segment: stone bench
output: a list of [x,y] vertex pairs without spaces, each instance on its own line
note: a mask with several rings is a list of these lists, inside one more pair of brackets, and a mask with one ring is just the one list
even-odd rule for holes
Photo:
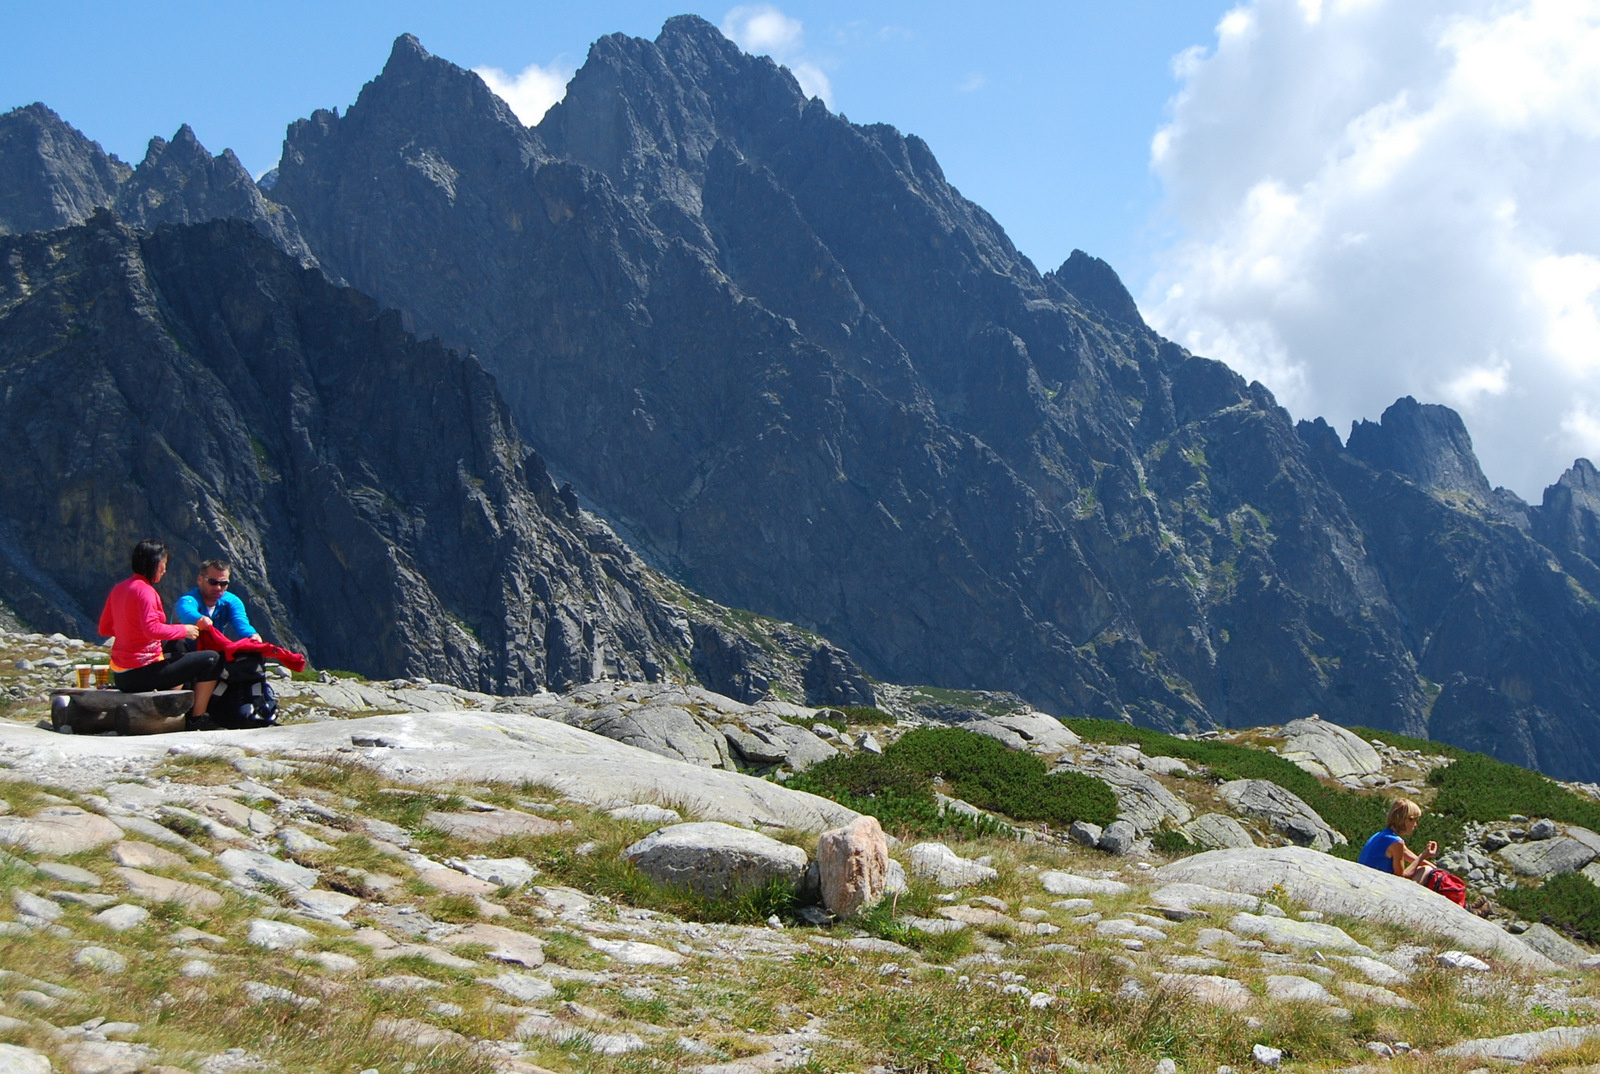
[[113,731],[121,735],[143,735],[183,731],[186,727],[186,717],[193,707],[194,693],[190,690],[175,690],[133,693],[104,689],[63,688],[51,692],[51,720],[53,728],[61,733],[96,734]]

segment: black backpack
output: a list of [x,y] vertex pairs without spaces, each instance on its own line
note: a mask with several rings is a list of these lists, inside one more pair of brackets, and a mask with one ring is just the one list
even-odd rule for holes
[[207,717],[218,726],[230,729],[256,728],[273,725],[276,721],[277,701],[266,679],[265,662],[260,656],[243,654],[222,664],[218,682],[207,710]]

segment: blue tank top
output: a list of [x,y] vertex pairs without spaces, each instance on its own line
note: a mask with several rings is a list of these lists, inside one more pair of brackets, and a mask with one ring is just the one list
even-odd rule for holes
[[1389,848],[1403,840],[1388,827],[1371,837],[1364,846],[1358,858],[1359,863],[1390,874],[1394,873],[1392,860],[1388,856]]

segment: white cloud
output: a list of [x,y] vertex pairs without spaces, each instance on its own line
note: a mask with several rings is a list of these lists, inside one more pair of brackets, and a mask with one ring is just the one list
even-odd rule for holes
[[720,28],[724,35],[751,54],[767,55],[790,70],[807,96],[819,98],[832,109],[833,105],[831,82],[821,64],[806,55],[802,22],[785,14],[771,4],[737,5],[726,14]]
[[1267,384],[1298,417],[1325,416],[1342,429],[1407,394],[1461,408],[1490,479],[1533,499],[1578,455],[1600,458],[1600,173],[1600,0],[1246,0],[1223,16],[1210,49],[1189,50],[1173,61],[1180,84],[1169,123],[1151,139],[1151,158],[1180,238],[1158,256],[1144,311],[1162,332]]
[[538,123],[549,109],[563,98],[569,81],[574,73],[572,68],[553,63],[547,66],[531,64],[515,76],[495,67],[479,67],[473,69],[485,82],[491,90],[505,102],[524,125],[532,126]]

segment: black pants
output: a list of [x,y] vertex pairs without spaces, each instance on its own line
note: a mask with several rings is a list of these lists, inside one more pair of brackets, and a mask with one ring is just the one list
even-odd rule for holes
[[115,673],[114,678],[117,689],[123,692],[145,692],[173,688],[196,682],[218,681],[222,659],[221,653],[210,651],[199,651],[176,657],[171,657],[137,668]]

